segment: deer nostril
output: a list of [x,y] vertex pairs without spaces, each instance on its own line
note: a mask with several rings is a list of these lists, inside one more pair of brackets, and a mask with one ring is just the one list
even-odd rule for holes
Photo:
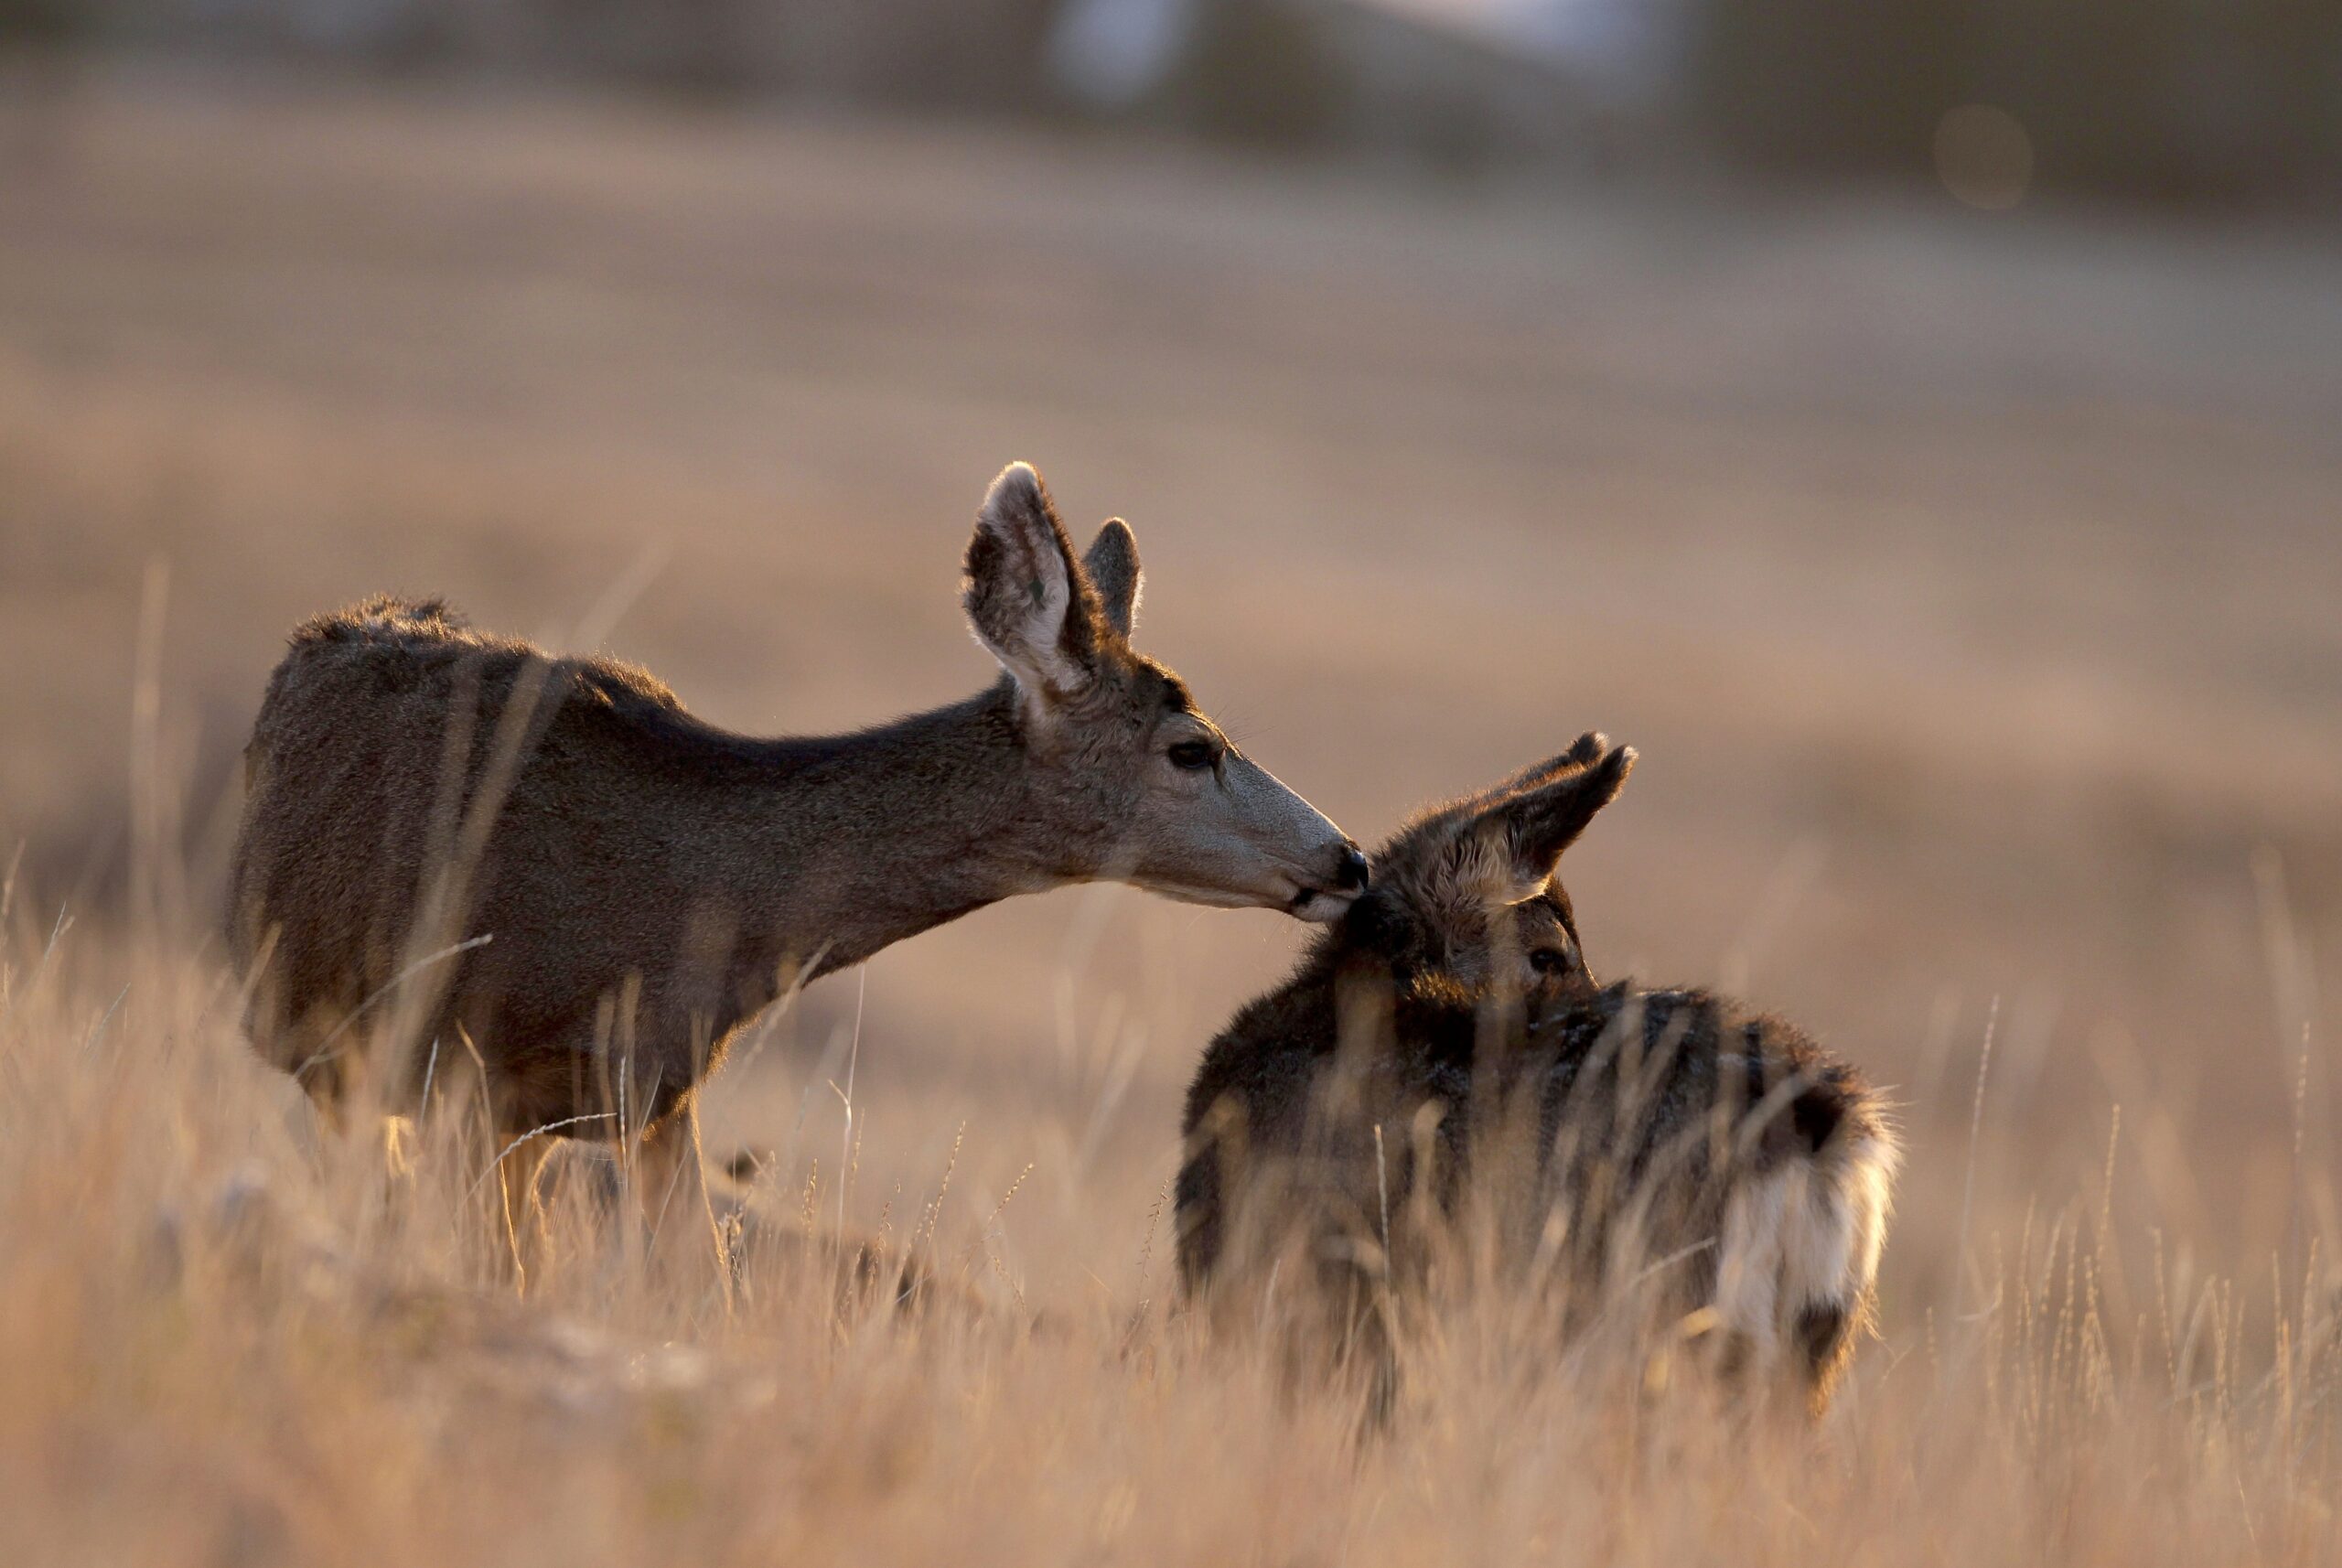
[[1363,891],[1369,885],[1370,874],[1368,860],[1355,845],[1351,844],[1342,849],[1337,863],[1335,880],[1337,889],[1346,891]]

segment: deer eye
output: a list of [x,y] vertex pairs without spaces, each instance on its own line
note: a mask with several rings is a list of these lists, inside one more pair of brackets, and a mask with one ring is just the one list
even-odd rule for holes
[[1558,949],[1542,948],[1532,950],[1528,956],[1531,966],[1538,974],[1552,975],[1565,972],[1571,965],[1566,951]]
[[1169,760],[1175,767],[1188,770],[1201,770],[1213,767],[1217,760],[1216,749],[1205,742],[1195,740],[1177,742],[1169,747],[1166,754]]

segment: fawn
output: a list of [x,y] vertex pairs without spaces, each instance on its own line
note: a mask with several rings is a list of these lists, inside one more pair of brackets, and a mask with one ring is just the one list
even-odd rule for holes
[[1442,1274],[1451,1291],[1477,1263],[1554,1309],[1556,1329],[1574,1333],[1600,1318],[1701,1341],[1730,1381],[1788,1391],[1818,1414],[1870,1316],[1898,1149],[1880,1099],[1855,1072],[1789,1026],[1702,991],[1599,985],[1585,964],[1571,903],[1555,875],[1562,854],[1624,784],[1636,755],[1589,733],[1564,753],[1472,798],[1423,813],[1374,854],[1374,885],[1314,943],[1288,982],[1242,1009],[1207,1050],[1187,1097],[1176,1201],[1183,1282],[1220,1322],[1255,1312],[1279,1288],[1309,1303],[1295,1326],[1317,1332],[1336,1356],[1363,1359],[1386,1405],[1395,1377],[1393,1318]]

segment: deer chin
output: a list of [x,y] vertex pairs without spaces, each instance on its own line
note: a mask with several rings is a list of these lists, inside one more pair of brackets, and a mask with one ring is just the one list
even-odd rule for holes
[[1288,880],[1281,887],[1254,890],[1131,878],[1131,885],[1178,902],[1219,908],[1275,908],[1311,923],[1327,923],[1338,918],[1355,899],[1355,893],[1331,891]]
[[1340,918],[1357,899],[1355,892],[1338,892],[1304,887],[1285,908],[1287,912],[1306,923],[1327,924]]

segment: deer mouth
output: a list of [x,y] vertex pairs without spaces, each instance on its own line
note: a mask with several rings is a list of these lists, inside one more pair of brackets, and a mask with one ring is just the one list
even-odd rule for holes
[[1340,918],[1355,901],[1359,890],[1335,890],[1302,886],[1285,907],[1286,912],[1302,920],[1312,923],[1329,923]]
[[1173,883],[1152,878],[1128,878],[1147,891],[1185,903],[1220,908],[1273,908],[1310,923],[1328,923],[1339,918],[1358,896],[1358,889],[1339,890],[1319,886],[1284,875],[1276,879],[1292,890],[1279,897],[1280,889],[1195,883]]

